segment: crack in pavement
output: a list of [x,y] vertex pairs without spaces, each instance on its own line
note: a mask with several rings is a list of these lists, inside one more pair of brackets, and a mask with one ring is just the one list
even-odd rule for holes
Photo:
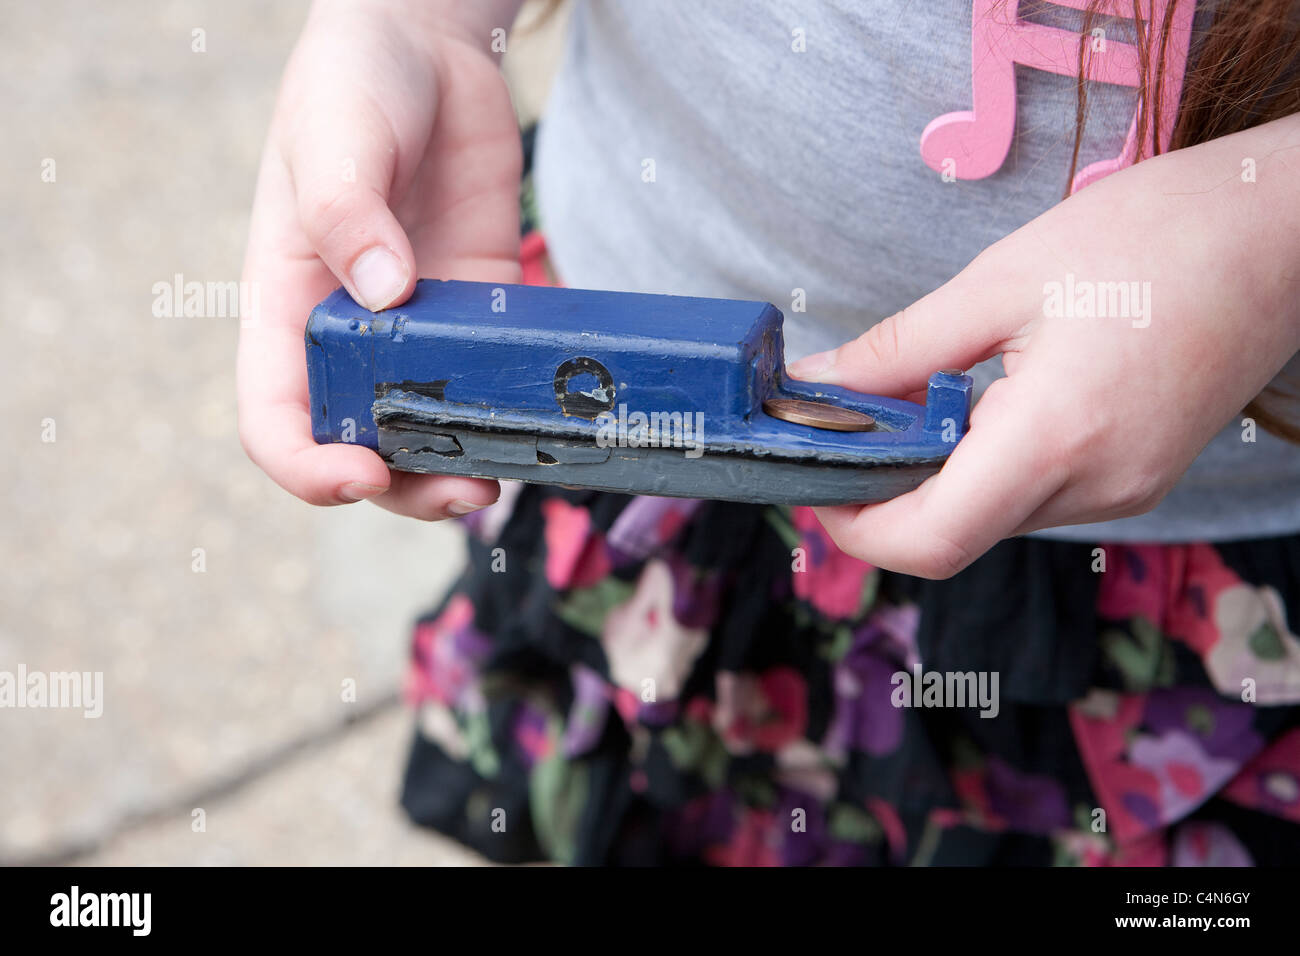
[[402,695],[394,689],[367,706],[354,710],[344,719],[288,740],[264,754],[255,758],[235,772],[202,784],[186,794],[136,811],[129,811],[105,827],[101,833],[83,839],[58,841],[51,847],[26,856],[8,858],[0,851],[0,866],[10,867],[70,865],[105,848],[122,837],[180,814],[187,814],[195,807],[225,799],[300,759],[344,738],[347,734],[400,705]]

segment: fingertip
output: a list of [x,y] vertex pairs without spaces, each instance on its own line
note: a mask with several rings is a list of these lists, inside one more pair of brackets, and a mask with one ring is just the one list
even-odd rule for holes
[[814,507],[813,511],[826,533],[830,536],[836,547],[849,556],[870,561],[855,545],[855,536],[851,533],[857,519],[874,506],[870,505],[835,505]]
[[445,482],[444,491],[456,500],[472,504],[478,508],[486,507],[496,503],[500,496],[500,483],[493,479],[463,478],[455,478]]
[[362,305],[372,312],[377,312],[400,304],[409,298],[414,288],[415,278],[412,263],[393,249],[383,245],[375,245],[363,251],[355,260],[348,271],[348,283],[354,297]]
[[812,510],[824,529],[830,534],[834,535],[838,529],[843,528],[862,507],[853,505],[835,505],[831,506],[815,506]]
[[824,383],[822,376],[826,375],[833,369],[838,349],[833,349],[806,356],[788,364],[786,370],[790,377],[800,381],[819,383]]
[[489,507],[497,502],[500,496],[500,485],[496,480],[452,478],[439,481],[436,488],[436,503],[431,506],[436,515],[434,520],[463,517]]
[[494,480],[394,472],[389,493],[374,498],[375,504],[397,514],[428,521],[437,521],[469,514],[494,504],[500,496],[500,485]]
[[313,445],[303,447],[275,471],[268,470],[285,489],[310,504],[321,506],[348,504],[382,495],[391,485],[390,472],[381,458],[372,450],[358,445],[337,444]]
[[335,495],[341,503],[352,503],[369,499],[383,493],[388,489],[384,486],[355,481],[349,481],[341,486]]

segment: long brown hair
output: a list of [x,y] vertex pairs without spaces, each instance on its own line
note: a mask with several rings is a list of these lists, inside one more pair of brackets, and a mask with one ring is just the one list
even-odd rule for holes
[[[1218,0],[1209,26],[1194,34],[1181,100],[1168,143],[1160,143],[1161,118],[1159,113],[1168,39],[1176,7],[1196,0],[1170,0],[1160,25],[1144,21],[1139,0],[1132,0],[1132,13],[1142,81],[1138,91],[1137,129],[1154,131],[1154,153],[1195,145],[1300,112],[1300,0]],[[1300,383],[1280,375],[1243,410],[1263,428],[1294,443],[1300,443],[1300,423],[1294,418]],[[1087,115],[1087,93],[1084,72],[1093,26],[1103,14],[1104,0],[1092,0],[1085,11],[1080,41],[1080,72],[1077,84],[1076,131],[1067,185],[1075,178]],[[1143,137],[1139,137],[1139,160],[1145,158]]]

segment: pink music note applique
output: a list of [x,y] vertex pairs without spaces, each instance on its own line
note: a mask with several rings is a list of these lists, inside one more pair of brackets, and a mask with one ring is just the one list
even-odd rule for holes
[[[929,168],[966,180],[983,179],[1001,168],[1010,149],[1015,127],[1016,107],[1015,65],[1020,64],[1059,75],[1079,76],[1082,34],[1020,20],[1018,0],[973,0],[972,63],[973,110],[948,113],[931,120],[921,136],[921,155]],[[1195,0],[1139,0],[1138,9],[1151,31],[1158,31],[1171,4],[1175,5],[1166,42],[1162,82],[1149,84],[1152,89],[1159,88],[1160,142],[1167,144],[1180,99],[1190,40]],[[1139,51],[1133,44],[1104,40],[1099,44],[1085,38],[1084,77],[1089,81],[1140,88],[1142,79]],[[1148,156],[1154,152],[1155,128],[1137,129],[1140,110],[1136,111],[1121,155],[1091,164],[1076,173],[1071,188],[1073,192],[1137,160],[1139,142]],[[1106,0],[1100,13],[1119,17],[1132,16],[1132,0]],[[1086,10],[1089,0],[1051,0],[1055,5]]]

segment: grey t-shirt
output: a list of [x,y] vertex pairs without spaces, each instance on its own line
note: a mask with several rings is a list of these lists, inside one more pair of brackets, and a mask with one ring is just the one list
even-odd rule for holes
[[[788,359],[836,346],[956,276],[977,253],[1060,201],[1065,190],[1074,135],[1075,79],[1017,66],[1017,132],[1003,168],[984,180],[947,182],[921,160],[920,136],[932,118],[971,106],[971,5],[969,0],[787,2],[783,0],[576,0],[565,57],[540,131],[536,176],[542,220],[556,269],[569,286],[767,300],[785,312]],[[1217,436],[1158,509],[1136,518],[1039,532],[1046,536],[1079,540],[1172,541],[1256,537],[1300,531],[1300,450],[1261,431],[1246,443],[1239,418]],[[1118,155],[1134,114],[1134,90],[1091,83],[1089,121],[1079,165]],[[1079,14],[1056,6],[1050,25],[1079,27]],[[1002,373],[997,358],[974,371],[980,387]],[[1126,21],[1103,22],[1110,39],[1130,38]],[[800,289],[807,311],[795,309]]]

